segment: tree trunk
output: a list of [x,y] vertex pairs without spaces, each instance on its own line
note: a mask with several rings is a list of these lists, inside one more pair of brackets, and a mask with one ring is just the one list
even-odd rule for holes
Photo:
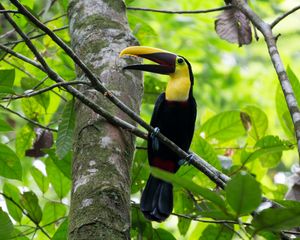
[[[104,119],[79,102],[76,102],[76,131],[74,147],[74,156],[72,170],[73,183],[71,200],[69,234],[69,239],[130,239],[130,172],[132,159],[134,151],[134,143],[135,139],[130,133],[110,124]],[[125,103],[138,113],[140,105],[143,87],[141,73],[125,75],[121,68],[126,64],[124,60],[118,58],[120,51],[127,46],[137,44],[129,29],[125,13],[125,6],[123,0],[71,0],[69,7],[70,30],[72,47],[79,56],[110,90]],[[126,115],[114,106],[103,96],[92,88],[85,87],[80,90],[102,107],[109,110],[114,115],[134,124]],[[79,79],[88,81],[79,70],[77,74]]]

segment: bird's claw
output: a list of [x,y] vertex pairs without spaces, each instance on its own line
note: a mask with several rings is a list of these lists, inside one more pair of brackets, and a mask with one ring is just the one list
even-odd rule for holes
[[160,131],[161,130],[157,127],[155,127],[153,131],[150,135],[150,137],[152,140],[152,148],[154,151],[158,151],[159,147],[159,141],[157,137],[156,137],[157,135]]
[[191,163],[192,157],[193,159],[194,154],[189,152],[188,156],[186,158],[182,159],[179,160],[178,163],[179,166],[186,165],[190,165]]

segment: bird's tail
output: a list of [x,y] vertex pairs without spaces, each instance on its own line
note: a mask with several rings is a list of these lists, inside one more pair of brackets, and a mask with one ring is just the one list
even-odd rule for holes
[[147,182],[146,186],[142,194],[141,201],[141,210],[146,218],[150,220],[159,222],[163,221],[171,214],[173,207],[173,186],[169,183],[154,177],[150,175]]

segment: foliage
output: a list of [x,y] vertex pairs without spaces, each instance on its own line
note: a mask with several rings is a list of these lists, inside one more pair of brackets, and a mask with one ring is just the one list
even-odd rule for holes
[[[176,175],[149,168],[147,161],[146,143],[138,139],[136,145],[142,148],[136,150],[132,171],[132,199],[138,199],[150,172],[174,184],[174,215],[164,223],[152,223],[146,220],[138,209],[138,204],[132,204],[132,222],[131,235],[133,239],[228,239],[258,235],[265,239],[279,239],[278,231],[287,230],[299,225],[300,204],[283,200],[287,187],[277,180],[279,175],[287,176],[293,164],[297,162],[293,125],[284,98],[262,37],[259,41],[240,48],[219,38],[214,29],[214,22],[219,13],[187,15],[174,15],[128,10],[127,14],[131,29],[141,44],[166,49],[184,56],[192,63],[195,79],[194,94],[198,104],[198,114],[195,134],[191,149],[213,166],[232,177],[224,191],[218,188],[202,173],[188,165],[182,166]],[[69,193],[71,189],[71,166],[75,108],[72,97],[61,88],[55,88],[30,98],[25,95],[51,86],[53,82],[42,72],[31,65],[0,51],[0,135],[0,193],[4,201],[0,201],[0,239],[14,238],[19,239],[47,239],[47,234],[54,239],[67,239]],[[287,71],[297,98],[300,104],[299,68],[300,62],[298,51],[299,34],[297,22],[300,13],[294,13],[276,27],[274,32],[283,34],[278,40],[279,50],[285,63],[290,63]],[[67,81],[75,80],[74,65],[69,57],[47,37],[43,35],[31,40],[50,65]],[[23,0],[23,4],[51,29],[57,29],[68,25],[66,14],[68,1],[62,0],[45,7],[43,1]],[[209,9],[224,5],[223,1],[157,1],[141,1],[127,0],[127,4],[131,6],[173,10]],[[165,89],[167,78],[156,79],[157,75],[145,74],[143,103],[141,110],[142,118],[149,121],[155,99]],[[270,2],[259,0],[250,2],[252,8],[263,18],[269,20],[293,7],[291,1],[278,0]],[[14,33],[1,37],[13,28],[0,15],[0,43],[12,47],[15,51],[33,59],[32,55],[23,42],[13,43],[21,38]],[[55,144],[36,146],[38,126],[34,122],[50,129]],[[279,209],[266,209],[251,215],[261,202],[262,196],[266,196],[279,202],[287,208]],[[42,33],[21,16],[14,19],[30,37]],[[67,29],[55,31],[67,44],[71,43]],[[6,0],[2,2],[7,9],[16,9]],[[43,153],[38,155],[27,152],[33,149]],[[39,140],[46,142],[50,136]],[[31,121],[20,118],[20,114]]]

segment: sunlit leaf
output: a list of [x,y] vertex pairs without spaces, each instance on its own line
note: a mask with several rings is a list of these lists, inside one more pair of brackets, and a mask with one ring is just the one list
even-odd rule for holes
[[268,135],[260,139],[255,145],[256,150],[252,152],[247,152],[245,150],[242,154],[241,159],[242,163],[248,163],[258,158],[260,158],[262,165],[268,167],[273,167],[277,165],[281,159],[282,151],[287,150],[293,149],[293,145],[288,141],[282,140],[277,136]]
[[244,135],[246,131],[241,120],[241,112],[239,111],[225,111],[227,112],[222,112],[214,116],[207,121],[201,126],[199,131],[204,133],[204,138],[209,140],[214,139],[225,141],[237,138]]
[[248,133],[253,139],[257,141],[258,140],[265,135],[265,133],[268,127],[268,119],[265,113],[260,109],[254,106],[247,106],[242,110],[248,114],[251,120],[251,125],[250,129]]
[[250,213],[258,207],[262,200],[261,191],[259,183],[251,176],[243,172],[233,177],[227,184],[226,189],[225,187],[226,193],[226,198],[229,204],[236,213],[238,217],[239,216],[245,215]]
[[193,141],[191,147],[192,150],[198,155],[204,159],[205,159],[205,161],[209,163],[213,166],[218,169],[221,169],[221,164],[213,147],[204,139],[200,136],[199,132],[196,132],[194,135]]

